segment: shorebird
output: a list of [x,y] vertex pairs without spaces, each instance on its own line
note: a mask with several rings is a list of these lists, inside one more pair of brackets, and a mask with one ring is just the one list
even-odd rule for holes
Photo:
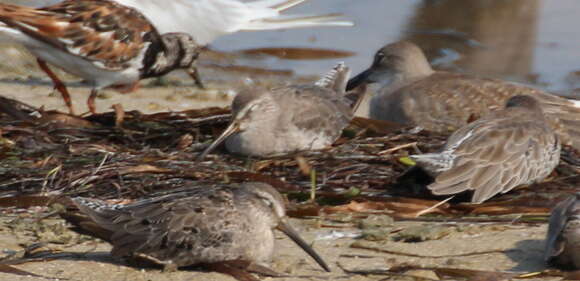
[[566,268],[580,269],[580,200],[580,193],[567,198],[556,205],[551,212],[545,246],[544,259],[547,264],[559,266]]
[[144,16],[134,9],[108,0],[67,0],[57,4],[41,8],[34,8],[0,3],[0,33],[12,41],[23,45],[35,56],[41,69],[47,73],[62,96],[70,112],[75,113],[66,87],[47,65],[49,63],[85,80],[91,85],[92,89],[88,102],[90,112],[95,112],[94,101],[100,88],[112,87],[120,91],[131,91],[137,88],[140,79],[161,76],[175,69],[184,69],[199,83],[199,78],[193,64],[199,54],[200,46],[186,33],[174,33],[160,34],[156,29]]
[[519,95],[509,98],[504,109],[493,112],[459,129],[450,136],[441,152],[410,156],[418,165],[434,177],[434,182],[427,186],[434,195],[443,195],[454,194],[473,189],[472,203],[482,203],[498,193],[505,193],[517,186],[535,183],[540,181],[547,177],[558,164],[561,146],[559,140],[545,118],[539,103],[534,97],[523,95]]
[[[263,266],[271,260],[275,246],[273,229],[277,229],[283,232],[306,252],[326,271],[331,271],[323,260],[298,234],[287,222],[283,197],[271,186],[264,183],[252,182],[240,184],[205,186],[196,187],[169,194],[124,205],[112,205],[100,200],[78,197],[71,199],[81,212],[87,215],[99,226],[111,232],[104,239],[112,244],[111,255],[117,257],[143,257],[162,265],[167,269],[200,264],[210,264],[240,261]],[[73,224],[82,229],[87,223],[70,220]]]
[[332,144],[341,134],[352,118],[352,111],[347,101],[344,97],[346,83],[350,72],[348,67],[341,63],[326,75],[314,84],[286,86],[269,90],[260,90],[248,89],[239,93],[234,99],[232,105],[233,118],[230,124],[222,134],[199,156],[198,160],[202,159],[218,145],[225,140],[226,147],[231,153],[254,156],[267,156],[306,150],[313,150],[325,148]]
[[361,85],[379,83],[380,90],[368,100],[368,104],[360,105],[368,107],[370,118],[389,121],[423,128],[428,130],[446,133],[454,131],[471,121],[502,107],[509,98],[521,94],[532,95],[539,101],[546,116],[563,143],[580,149],[580,101],[574,101],[552,95],[537,89],[501,80],[480,78],[463,74],[433,70],[421,49],[407,40],[386,45],[376,52],[372,65],[366,70],[351,79],[346,90],[351,90]]

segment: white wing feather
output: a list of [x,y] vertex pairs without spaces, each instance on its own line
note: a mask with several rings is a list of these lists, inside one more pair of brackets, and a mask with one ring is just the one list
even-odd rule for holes
[[[244,2],[237,0],[114,0],[121,4],[135,8],[145,15],[156,27],[160,33],[179,32],[189,33],[199,44],[206,45],[218,37],[227,34],[247,30],[261,30],[295,28],[317,26],[353,26],[352,22],[339,19],[338,15],[333,14],[316,16],[308,15],[301,15],[283,16],[279,13],[298,4],[308,0],[259,0]],[[42,6],[59,2],[59,0],[35,0],[36,6]]]

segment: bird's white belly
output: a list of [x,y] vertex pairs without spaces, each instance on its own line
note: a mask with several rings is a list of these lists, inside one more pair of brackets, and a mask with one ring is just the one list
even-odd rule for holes
[[54,66],[56,66],[71,74],[87,80],[94,87],[99,89],[113,85],[127,85],[139,80],[139,73],[138,69],[130,67],[119,71],[112,71],[100,68],[88,61],[78,56],[61,51],[43,42],[34,39],[18,31],[0,24],[0,34],[5,41],[22,44],[25,47],[35,56],[45,61]]
[[77,56],[60,51],[50,51],[45,48],[42,48],[26,46],[29,51],[39,58],[53,65],[58,67],[71,74],[82,78],[90,82],[92,86],[99,89],[113,85],[127,85],[139,80],[139,74],[137,69],[128,68],[117,71],[111,71],[100,68],[96,66],[92,63]]

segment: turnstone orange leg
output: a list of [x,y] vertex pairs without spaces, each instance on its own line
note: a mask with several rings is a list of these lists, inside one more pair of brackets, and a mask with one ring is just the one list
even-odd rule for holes
[[49,76],[52,81],[54,85],[54,88],[60,92],[65,103],[69,110],[69,114],[75,115],[75,112],[72,103],[71,98],[66,86],[56,75],[50,68],[45,61],[41,60],[42,59],[37,58],[37,62],[40,68]]
[[98,90],[94,89],[92,89],[89,97],[87,101],[87,105],[89,110],[91,114],[95,114],[96,113],[96,109],[95,100],[98,94]]

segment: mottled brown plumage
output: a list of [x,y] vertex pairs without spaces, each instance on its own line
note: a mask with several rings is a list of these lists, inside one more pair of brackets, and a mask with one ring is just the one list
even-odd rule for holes
[[363,84],[378,83],[382,85],[379,91],[369,100],[369,104],[363,105],[368,107],[370,118],[401,123],[439,132],[452,132],[471,121],[486,115],[492,111],[501,108],[509,98],[518,95],[530,95],[539,100],[548,120],[564,144],[568,144],[580,149],[580,103],[575,104],[567,99],[555,96],[537,89],[518,84],[495,79],[479,78],[463,74],[440,71],[433,71],[421,49],[411,42],[402,41],[386,45],[377,52],[371,67],[350,80],[346,90],[350,90]]
[[[100,231],[94,235],[104,237],[114,246],[110,253],[116,257],[145,256],[169,267],[176,267],[234,261],[244,261],[252,264],[263,265],[269,262],[274,252],[274,238],[273,229],[280,229],[317,261],[325,270],[329,271],[328,266],[298,235],[287,223],[283,197],[269,184],[255,182],[240,184],[205,186],[194,187],[159,197],[139,201],[125,205],[111,205],[99,200],[78,197],[71,199],[81,211],[86,214],[99,226],[110,232]],[[76,220],[71,218],[71,222],[84,229]]]
[[72,74],[85,79],[93,88],[89,102],[89,108],[94,113],[94,101],[98,89],[111,87],[125,92],[135,90],[140,79],[159,76],[179,68],[186,69],[191,76],[197,79],[197,73],[193,64],[198,55],[200,48],[188,34],[171,33],[160,35],[149,21],[134,9],[106,0],[67,0],[49,7],[35,8],[0,3],[0,33],[14,41],[23,45],[37,58],[40,66],[50,77],[62,95],[72,114],[73,110],[68,91],[64,85],[48,67],[46,62],[59,67]]
[[[115,70],[127,67],[127,63],[139,55],[145,44],[144,34],[156,32],[152,25],[139,13],[133,10],[109,1],[102,1],[96,5],[95,1],[82,1],[66,1],[47,7],[35,9],[35,8],[5,4],[0,5],[0,21],[11,27],[19,30],[32,37],[72,54],[80,56],[87,60],[98,62],[108,69]],[[103,32],[111,32],[110,36],[101,37]],[[158,33],[150,36],[159,37]]]
[[567,198],[559,203],[552,209],[549,221],[549,225],[546,237],[544,257],[545,262],[552,265],[569,269],[580,269],[580,193]]
[[505,109],[493,112],[459,129],[450,136],[441,152],[411,156],[417,163],[435,178],[434,182],[427,187],[436,195],[454,194],[473,189],[474,193],[472,203],[482,203],[498,193],[505,193],[517,186],[541,181],[549,175],[559,162],[560,142],[545,118],[538,102],[530,96],[516,96],[509,99]]
[[322,149],[332,144],[340,135],[343,128],[347,126],[352,118],[352,111],[347,101],[344,97],[344,91],[349,71],[343,64],[339,64],[335,69],[315,84],[303,85],[294,85],[266,90],[260,90],[248,89],[239,93],[232,102],[233,119],[228,128],[198,158],[202,158],[225,139],[227,149],[231,152],[238,154],[256,156],[265,156],[307,150]]

